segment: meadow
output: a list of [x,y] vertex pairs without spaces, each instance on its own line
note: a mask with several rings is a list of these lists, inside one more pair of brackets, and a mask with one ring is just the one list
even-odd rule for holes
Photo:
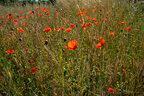
[[66,1],[60,2],[54,5],[48,4],[37,4],[22,6],[18,3],[14,5],[8,6],[0,5],[0,96],[144,96],[144,17],[144,5],[139,3],[129,3],[125,0],[118,0],[115,2],[112,0],[106,0],[99,2],[93,1],[86,3],[79,1]]

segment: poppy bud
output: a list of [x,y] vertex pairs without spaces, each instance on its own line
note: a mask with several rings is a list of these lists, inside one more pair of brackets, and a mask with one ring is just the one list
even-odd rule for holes
[[19,41],[22,41],[22,38],[19,38]]
[[44,44],[45,45],[49,44],[48,43],[48,40],[46,40]]
[[64,43],[65,42],[68,40],[64,39]]
[[13,35],[13,32],[10,32],[11,35]]
[[11,14],[8,15],[11,16]]

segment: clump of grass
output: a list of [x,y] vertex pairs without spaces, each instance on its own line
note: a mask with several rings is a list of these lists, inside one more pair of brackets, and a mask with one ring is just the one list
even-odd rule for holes
[[[143,75],[144,71],[143,67],[143,49],[144,45],[143,32],[144,30],[142,26],[144,25],[142,21],[143,20],[141,12],[142,12],[141,7],[138,5],[127,4],[125,1],[121,2],[114,2],[111,0],[108,2],[104,1],[100,3],[98,2],[89,2],[89,6],[84,6],[83,2],[60,2],[54,6],[50,5],[28,5],[25,7],[8,7],[0,6],[1,11],[0,18],[1,16],[0,27],[1,25],[0,34],[0,83],[0,93],[3,95],[24,95],[28,96],[39,95],[47,95],[45,96],[57,95],[61,96],[62,95],[72,96],[77,95],[102,96],[139,95],[143,94]],[[70,50],[64,46],[74,46],[67,43],[74,40],[78,41],[77,42],[77,47],[73,48]],[[101,43],[100,37],[105,40],[105,44],[102,44],[99,49],[95,46]],[[11,53],[7,53],[9,49],[15,51]],[[110,88],[116,90],[112,92],[107,89]],[[65,31],[67,28],[71,28],[70,32]],[[61,29],[63,26],[64,30]]]

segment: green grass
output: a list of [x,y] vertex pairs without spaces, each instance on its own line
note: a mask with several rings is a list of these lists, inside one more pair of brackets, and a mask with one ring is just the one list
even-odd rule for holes
[[[98,3],[94,2],[90,2],[90,5],[88,9],[82,9],[84,6],[83,2],[67,2],[59,3],[54,6],[48,5],[28,5],[25,7],[17,6],[0,6],[0,16],[6,20],[5,24],[1,19],[0,24],[3,28],[0,29],[0,94],[3,96],[22,96],[20,95],[29,96],[143,96],[144,84],[144,78],[143,80],[144,72],[144,55],[143,57],[144,49],[144,22],[143,24],[144,17],[142,5],[138,4],[129,4],[125,1],[121,2],[114,2],[110,0],[107,2]],[[75,50],[70,50],[65,48],[65,46],[68,46],[68,42],[73,40],[77,40],[78,45]],[[105,45],[100,48],[97,48],[94,46],[100,42],[98,39],[102,36],[105,41]],[[17,19],[18,21],[15,25],[13,19],[8,22],[5,14],[13,14],[13,18]],[[71,32],[66,32],[66,28],[70,28],[70,24],[74,24],[78,26],[74,28],[73,27]],[[90,22],[93,26],[86,26],[86,30],[80,26],[84,23],[88,23]],[[41,11],[44,7],[50,10],[48,15]],[[83,16],[79,15],[76,13],[86,11],[88,12]],[[50,32],[46,32],[42,31],[46,28],[50,28],[53,30]],[[9,54],[6,51],[10,49],[16,50],[14,51],[16,52]],[[16,30],[20,27],[24,30],[24,33],[21,33]],[[96,26],[95,21],[92,21],[93,18],[97,18],[97,22],[101,24]],[[117,92],[109,92],[107,88],[113,88]],[[64,30],[56,31],[54,30],[61,27],[65,27]],[[39,67],[34,73],[30,70],[35,67]],[[35,13],[37,12],[44,15],[42,16],[37,16]],[[25,18],[19,18],[22,16],[29,16],[28,20]],[[110,32],[114,32],[116,34],[114,36],[110,36]],[[126,27],[130,27],[132,30],[127,32]],[[29,14],[28,11],[34,11],[34,14]],[[125,22],[127,23],[121,26],[120,22]],[[96,9],[96,13],[93,13],[92,9]],[[28,24],[25,26],[21,25],[26,22]],[[48,45],[44,44],[47,39]],[[106,18],[106,21],[103,21],[102,18]],[[86,19],[90,15],[90,20]],[[21,14],[22,10],[26,13]],[[26,47],[29,51],[25,52]],[[84,19],[84,21],[80,22],[81,19]],[[56,17],[56,13],[60,14]],[[10,32],[14,33],[11,36]],[[40,9],[36,9],[37,6]]]

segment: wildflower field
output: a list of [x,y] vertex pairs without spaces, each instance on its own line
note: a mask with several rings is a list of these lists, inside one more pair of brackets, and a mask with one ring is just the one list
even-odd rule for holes
[[48,4],[34,4],[32,5],[28,4],[24,7],[17,3],[15,5],[7,6],[0,5],[0,96],[144,96],[144,5],[139,3],[130,3],[125,0],[113,0],[104,0],[101,2],[96,2],[92,1],[87,4],[80,1],[68,1],[64,0],[64,2],[59,2],[54,5]]

